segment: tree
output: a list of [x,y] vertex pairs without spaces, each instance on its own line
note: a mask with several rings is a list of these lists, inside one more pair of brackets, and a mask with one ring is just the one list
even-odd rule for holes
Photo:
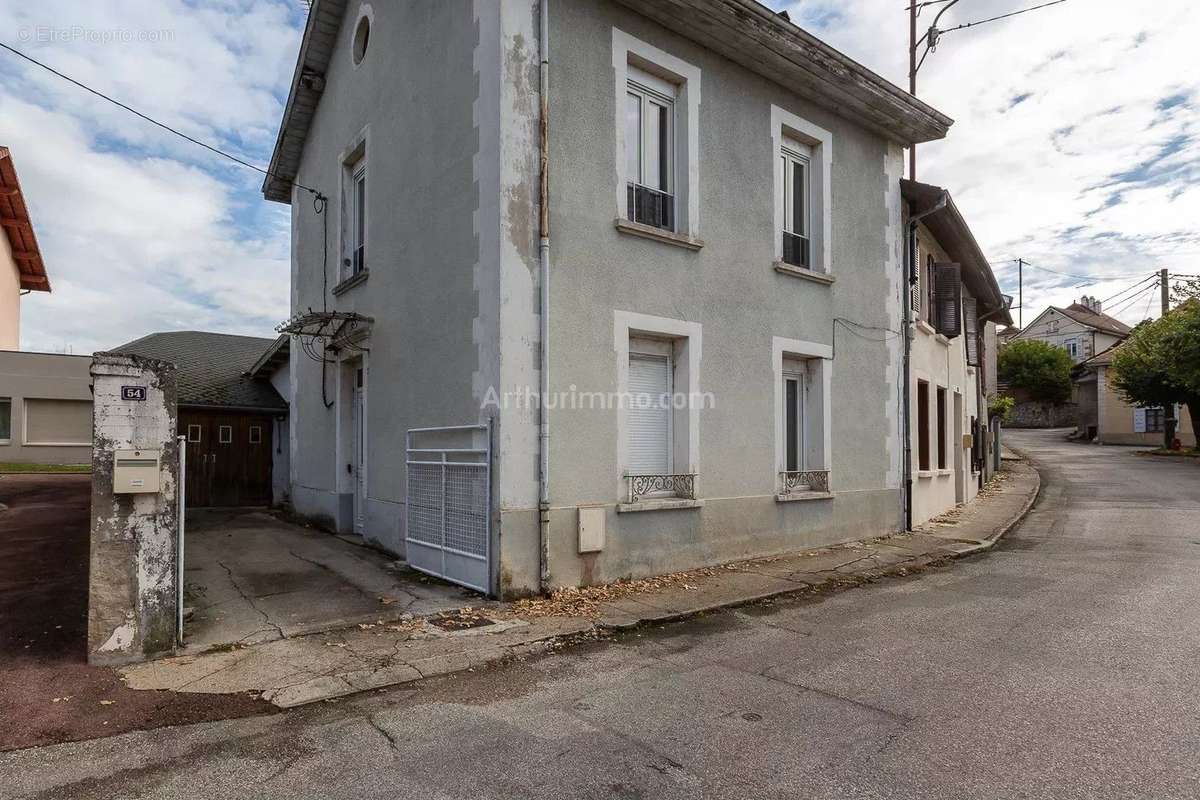
[[1055,403],[1065,402],[1071,395],[1072,384],[1071,379],[1072,359],[1065,349],[1037,340],[1016,340],[1007,345],[1000,351],[998,359],[998,375],[1000,380],[1008,383],[1013,389],[1024,389],[1033,400]]
[[1200,420],[1200,301],[1192,299],[1157,320],[1139,325],[1114,352],[1111,367],[1113,384],[1125,401],[1140,407],[1168,407],[1179,403],[1187,408],[1195,431]]

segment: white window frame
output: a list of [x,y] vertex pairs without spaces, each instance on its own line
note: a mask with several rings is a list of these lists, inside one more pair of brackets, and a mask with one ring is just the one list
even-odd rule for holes
[[[809,265],[788,264],[791,266],[812,269],[812,215],[811,196],[812,168],[811,164],[812,148],[794,139],[785,136],[782,141],[777,166],[782,174],[777,176],[776,183],[783,190],[779,202],[783,210],[781,233],[787,233],[807,239],[809,243]],[[794,208],[797,194],[799,194],[803,212],[800,230],[794,230]],[[795,168],[798,164],[803,169],[803,181],[798,193],[795,185]]]
[[778,106],[771,105],[771,151],[774,165],[774,204],[775,208],[774,245],[775,262],[782,263],[783,254],[782,233],[785,229],[786,220],[784,171],[779,164],[787,141],[810,148],[808,173],[809,195],[808,209],[810,254],[810,270],[832,276],[832,193],[831,189],[833,137],[830,132]]
[[[672,392],[687,392],[692,401],[684,408],[673,408],[671,420],[672,452],[672,471],[677,474],[696,474],[700,472],[700,420],[701,402],[700,375],[702,348],[702,325],[697,323],[618,310],[614,310],[614,347],[617,370],[616,382],[618,398],[629,397],[629,360],[632,342],[642,339],[659,339],[670,343],[673,369]],[[618,402],[616,409],[617,435],[616,439],[617,473],[614,488],[617,497],[627,496],[628,452],[628,410],[625,402]],[[699,498],[699,478],[694,489]]]
[[682,60],[619,29],[612,28],[612,62],[614,71],[616,156],[616,201],[618,222],[628,221],[628,185],[629,181],[625,135],[627,100],[632,81],[640,86],[644,82],[657,84],[640,88],[652,90],[664,99],[673,99],[671,193],[674,197],[674,232],[698,239],[700,218],[699,209],[699,108],[701,100],[701,72],[699,68]]
[[776,426],[774,467],[771,480],[776,480],[779,473],[787,471],[785,379],[788,372],[788,361],[798,360],[806,362],[808,387],[805,410],[806,446],[803,463],[806,470],[833,470],[831,441],[832,423],[832,394],[833,350],[831,345],[779,337],[772,337],[772,373],[775,377],[775,414]]
[[[802,362],[789,358],[785,358],[783,372],[784,395],[783,400],[783,416],[780,423],[784,431],[784,471],[806,471],[809,460],[808,449],[809,429],[807,409],[808,405],[809,379],[807,361]],[[796,382],[796,431],[788,432],[788,414],[790,410],[787,393],[788,382]],[[795,466],[788,462],[788,453],[792,436],[795,437],[794,445],[797,459]]]
[[1079,358],[1079,343],[1077,339],[1069,339],[1064,342],[1065,348],[1070,356],[1074,359]]
[[[340,214],[337,275],[338,282],[349,280],[359,274],[368,273],[370,230],[369,130],[369,126],[363,128],[339,156],[339,163],[341,167]],[[358,244],[360,220],[362,224],[362,271],[354,273],[354,252]],[[364,184],[365,196],[361,207],[358,201],[358,182],[361,178]]]
[[202,440],[202,426],[198,424],[189,424],[187,427],[187,443],[200,443]]
[[[638,175],[626,176],[628,181],[674,196],[675,180],[675,86],[660,78],[636,67],[630,65],[626,97],[635,96],[639,102]],[[651,168],[651,116],[648,112],[655,108],[665,109],[666,138],[667,142],[666,152],[660,155],[658,166],[660,173],[665,173],[665,186],[653,185],[646,180]],[[631,149],[626,141],[627,156]],[[661,160],[665,156],[665,171]],[[628,134],[628,120],[625,127]]]
[[218,444],[232,444],[233,438],[233,425],[220,425],[218,428]]

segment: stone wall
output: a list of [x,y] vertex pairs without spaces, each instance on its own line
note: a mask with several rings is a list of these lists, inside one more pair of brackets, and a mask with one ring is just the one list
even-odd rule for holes
[[1005,428],[1055,428],[1076,426],[1079,416],[1079,406],[1074,403],[1057,404],[1033,401],[1024,401],[1015,405],[1009,418],[1005,423]]

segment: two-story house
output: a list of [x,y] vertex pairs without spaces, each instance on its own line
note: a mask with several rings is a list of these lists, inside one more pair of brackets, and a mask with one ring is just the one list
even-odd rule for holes
[[901,181],[907,237],[906,248],[910,281],[910,366],[907,404],[910,436],[906,477],[911,502],[905,513],[910,525],[917,525],[946,510],[974,498],[991,468],[995,431],[987,411],[987,398],[996,393],[996,323],[1012,325],[1008,299],[1001,291],[988,261],[948,191],[933,185],[905,180]]
[[902,328],[908,291],[903,254],[902,148],[945,136],[951,120],[753,0],[449,0],[432,4],[315,0],[310,15],[264,194],[292,210],[291,351],[291,494],[296,510],[397,552],[419,568],[492,593],[511,594],[653,574],[885,534],[903,526]]
[[1064,308],[1049,306],[1031,323],[1012,337],[1009,341],[1030,340],[1040,340],[1067,350],[1076,365],[1107,350],[1125,339],[1132,330],[1129,326],[1103,312],[1101,302],[1090,296],[1086,296]]

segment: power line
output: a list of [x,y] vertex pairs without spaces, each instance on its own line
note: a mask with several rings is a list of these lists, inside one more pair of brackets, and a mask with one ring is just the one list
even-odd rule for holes
[[[42,62],[7,44],[0,42],[0,47],[19,57],[82,89],[156,126],[242,166],[256,171],[266,176],[288,180],[281,176],[182,132],[57,70]],[[324,198],[323,194],[317,190],[292,180],[290,182],[320,198]]]
[[1067,0],[1053,0],[1038,5],[977,21],[963,24],[944,30],[938,31],[938,35],[957,30],[963,29],[988,23],[994,21],[1015,16],[1062,3]]
[[1158,280],[1148,285],[1133,295],[1119,302],[1116,307],[1105,312],[1111,316],[1115,315],[1129,309],[1138,300],[1147,293],[1157,289],[1160,286]]
[[1151,274],[1109,297],[1100,300],[1101,303],[1106,303],[1125,294],[1133,289],[1138,287],[1145,283],[1158,277],[1157,273],[1151,273]]

